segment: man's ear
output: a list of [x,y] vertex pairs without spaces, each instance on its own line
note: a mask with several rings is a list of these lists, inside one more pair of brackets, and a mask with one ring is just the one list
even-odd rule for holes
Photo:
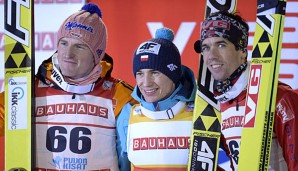
[[248,53],[248,51],[246,50],[241,50],[241,54],[242,52],[241,57],[241,58],[243,62],[247,61]]
[[197,40],[194,44],[194,49],[196,53],[200,54],[201,52],[201,40]]

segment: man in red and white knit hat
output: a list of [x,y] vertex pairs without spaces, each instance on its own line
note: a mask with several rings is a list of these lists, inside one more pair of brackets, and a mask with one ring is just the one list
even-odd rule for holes
[[[107,60],[101,60],[109,56],[105,53],[107,44],[107,32],[106,27],[103,21],[101,12],[97,5],[93,4],[85,4],[81,10],[69,16],[62,24],[57,34],[57,52],[48,59],[43,62],[39,68],[36,77],[35,86],[36,102],[35,106],[36,146],[36,166],[35,170],[102,170],[118,171],[118,165],[116,149],[116,135],[115,131],[116,119],[125,104],[135,102],[130,95],[132,92],[132,87],[126,83],[110,76],[112,68],[112,62]],[[0,93],[0,123],[4,124],[4,95]],[[0,130],[0,134],[3,134],[3,130]],[[0,128],[5,127],[0,124]]]
[[[220,101],[221,117],[221,130],[222,136],[221,141],[221,145],[228,155],[230,160],[232,170],[238,170],[239,157],[241,153],[240,148],[241,143],[242,131],[244,124],[246,99],[249,75],[249,63],[247,59],[248,34],[249,26],[240,15],[229,13],[225,11],[221,11],[211,15],[202,22],[201,27],[201,33],[200,42],[195,44],[195,50],[203,55],[204,62],[210,71],[215,80],[214,93],[216,99]],[[297,143],[298,131],[298,107],[295,102],[298,100],[298,94],[292,89],[283,83],[279,82],[278,85],[274,118],[273,136],[270,157],[269,170],[280,171],[298,171],[298,165],[297,158],[298,150]],[[244,161],[248,163],[249,161]]]

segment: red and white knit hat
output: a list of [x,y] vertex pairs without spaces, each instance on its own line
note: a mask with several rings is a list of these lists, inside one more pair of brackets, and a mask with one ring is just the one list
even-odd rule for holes
[[95,64],[99,63],[103,57],[105,53],[107,45],[107,30],[105,25],[102,20],[102,16],[101,11],[97,5],[90,3],[85,5],[84,5],[80,11],[75,13],[71,15],[63,22],[58,31],[57,36],[57,41],[59,42],[61,38],[74,38],[84,42],[89,47],[93,54],[94,58]]

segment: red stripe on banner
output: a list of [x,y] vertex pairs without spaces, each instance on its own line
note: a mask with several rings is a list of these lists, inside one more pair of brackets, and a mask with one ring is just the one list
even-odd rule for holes
[[297,2],[297,0],[287,0],[287,2]]
[[298,60],[281,60],[280,63],[287,63],[298,64]]
[[[298,17],[298,13],[286,13],[286,17]],[[298,1],[297,0],[297,2],[298,2]]]
[[285,27],[284,30],[284,32],[295,32],[297,30],[293,27]]
[[291,48],[295,49],[298,48],[298,43],[282,43],[282,48]]
[[294,76],[293,74],[279,74],[279,78],[287,79],[291,79],[295,77]]

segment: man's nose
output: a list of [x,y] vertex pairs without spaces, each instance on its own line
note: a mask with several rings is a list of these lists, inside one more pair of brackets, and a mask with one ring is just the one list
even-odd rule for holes
[[205,61],[207,62],[209,60],[215,59],[219,57],[220,56],[219,51],[217,47],[211,46],[213,47],[210,47],[209,51],[203,55]]
[[73,51],[71,46],[69,46],[65,48],[64,51],[64,56],[67,58],[72,58],[73,56]]
[[219,52],[217,47],[213,46],[210,48],[210,53],[209,53],[212,58],[214,58],[218,57]]
[[148,75],[150,74],[145,74],[145,75],[143,79],[143,84],[144,86],[148,86],[152,85],[153,80],[152,76]]

